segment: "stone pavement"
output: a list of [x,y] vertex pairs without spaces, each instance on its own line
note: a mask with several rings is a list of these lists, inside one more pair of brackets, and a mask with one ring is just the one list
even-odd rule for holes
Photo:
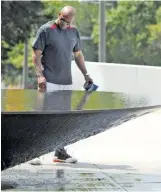
[[84,163],[70,164],[66,164],[54,163],[40,166],[34,166],[27,164],[23,164],[7,170],[2,173],[2,185],[6,182],[14,185],[16,189],[11,189],[6,191],[122,191],[154,191],[161,192],[161,173],[141,173],[136,169],[130,166],[126,165],[104,165]]
[[161,192],[161,138],[160,140],[161,132],[161,111],[156,111],[156,112],[149,114],[143,116],[125,123],[115,128],[110,129],[105,132],[78,142],[71,145],[67,146],[67,152],[78,159],[80,163],[72,164],[52,163],[53,153],[40,157],[43,163],[41,166],[34,166],[27,163],[16,166],[14,168],[6,170],[1,173],[3,189],[8,183],[14,187],[13,189],[5,191],[113,191],[146,192],[150,191]]

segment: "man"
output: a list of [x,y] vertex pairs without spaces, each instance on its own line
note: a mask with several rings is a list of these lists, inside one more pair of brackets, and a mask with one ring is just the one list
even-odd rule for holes
[[57,18],[54,22],[52,21],[45,24],[41,26],[37,33],[33,46],[35,65],[38,83],[38,90],[42,92],[46,91],[63,90],[69,90],[73,88],[71,87],[72,83],[71,66],[72,55],[74,55],[75,61],[87,82],[93,82],[93,81],[87,72],[85,65],[84,57],[81,51],[80,39],[78,30],[71,25],[75,17],[76,12],[74,8],[70,6],[67,6],[62,9]]
[[[93,82],[92,78],[88,75],[85,65],[84,57],[81,51],[80,39],[78,30],[71,25],[75,17],[76,13],[75,9],[70,6],[65,6],[60,12],[57,19],[53,23],[53,21],[47,23],[41,26],[38,31],[34,42],[32,47],[34,53],[33,57],[35,65],[37,77],[38,85],[38,90],[42,92],[49,92],[57,90],[72,90],[72,84],[71,65],[72,55],[74,55],[75,61],[78,67],[82,73],[84,77],[86,82]],[[67,159],[71,158],[62,147],[56,150],[55,155],[62,163]],[[73,162],[76,162],[75,158]]]

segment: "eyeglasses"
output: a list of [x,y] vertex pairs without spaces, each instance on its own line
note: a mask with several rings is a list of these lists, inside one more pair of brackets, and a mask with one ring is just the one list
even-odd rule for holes
[[70,25],[70,22],[67,21],[63,18],[60,19],[63,24]]

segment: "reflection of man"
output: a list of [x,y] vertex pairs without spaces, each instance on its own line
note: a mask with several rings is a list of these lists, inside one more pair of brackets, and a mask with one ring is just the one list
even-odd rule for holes
[[[56,91],[44,93],[37,92],[36,106],[36,110],[43,111],[64,111],[71,111],[73,107],[73,110],[82,110],[84,106],[88,101],[92,92],[85,92],[80,101],[78,100],[77,102],[77,98],[75,98],[76,102],[77,103],[75,107],[73,106],[72,105],[72,90],[66,90],[62,91]],[[80,92],[76,93],[79,94],[79,93]]]
[[63,169],[57,169],[56,172],[56,178],[54,179],[58,179],[58,190],[61,191],[65,191],[65,186],[66,184],[65,179],[66,181],[64,171]]
[[72,90],[65,90],[67,91],[63,90],[65,91],[59,91],[47,93],[44,94],[44,98],[43,107],[42,106],[43,111],[55,111],[53,110],[58,111],[70,111],[71,109]]
[[38,79],[38,90],[44,92],[45,90],[49,91],[60,90],[72,90],[71,84],[72,86],[71,66],[72,54],[73,54],[77,65],[84,76],[85,80],[88,82],[93,82],[88,73],[85,66],[84,57],[81,51],[79,33],[77,29],[71,25],[74,19],[76,12],[74,8],[70,6],[66,6],[60,11],[58,18],[54,21],[49,22],[41,26],[37,33],[36,38],[33,44],[34,57],[36,72]]

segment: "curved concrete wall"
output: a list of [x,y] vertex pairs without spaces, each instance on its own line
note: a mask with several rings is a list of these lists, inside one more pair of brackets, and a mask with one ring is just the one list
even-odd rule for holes
[[[119,64],[109,63],[85,62],[88,70],[95,82],[95,83],[99,85],[99,87],[98,91],[120,92],[129,93],[148,93],[152,92],[160,95],[161,97],[161,67],[144,66],[134,65]],[[74,61],[72,63],[73,87],[74,90],[83,90],[84,79],[80,71],[76,65]]]

